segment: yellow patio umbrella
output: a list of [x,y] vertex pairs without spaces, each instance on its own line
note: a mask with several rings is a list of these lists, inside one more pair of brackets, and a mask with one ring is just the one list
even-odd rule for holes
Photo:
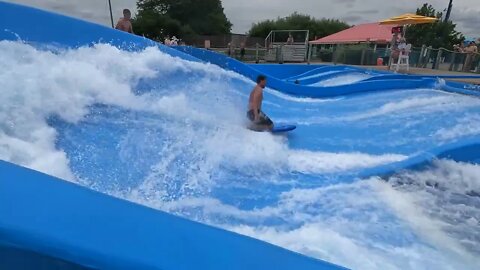
[[[409,13],[407,13],[402,15],[393,17],[390,18],[379,22],[382,25],[389,25],[406,26],[404,27],[403,28],[403,36],[405,37],[406,28],[408,25],[423,24],[431,23],[435,23],[438,19],[434,17],[428,17],[420,15]],[[395,37],[395,35],[392,39],[392,43]],[[388,64],[391,65],[391,62]]]
[[386,25],[399,25],[397,26],[408,25],[421,24],[432,23],[436,22],[438,19],[434,17],[428,17],[420,15],[409,13],[407,13],[402,15],[393,17],[390,18],[379,22],[381,23],[379,24]]

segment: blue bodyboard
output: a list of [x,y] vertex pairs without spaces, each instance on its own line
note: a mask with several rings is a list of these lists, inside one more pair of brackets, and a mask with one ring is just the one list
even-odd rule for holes
[[282,133],[294,130],[296,127],[295,125],[279,124],[274,126],[272,130],[260,130],[256,128],[253,126],[247,126],[247,128],[253,131],[260,132],[280,133]]
[[269,132],[274,133],[278,133],[291,131],[297,128],[296,127],[295,125],[275,125],[271,131]]

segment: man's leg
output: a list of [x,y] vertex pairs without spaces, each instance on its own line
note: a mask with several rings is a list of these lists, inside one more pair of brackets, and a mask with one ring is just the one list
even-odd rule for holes
[[273,127],[273,123],[269,117],[261,111],[260,112],[260,116],[259,114],[260,120],[258,124],[264,128],[265,129],[271,130]]

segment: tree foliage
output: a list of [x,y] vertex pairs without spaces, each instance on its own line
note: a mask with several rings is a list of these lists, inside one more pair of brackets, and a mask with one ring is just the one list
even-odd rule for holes
[[340,31],[349,28],[350,26],[344,22],[334,19],[316,19],[308,15],[305,15],[294,12],[294,13],[286,17],[273,20],[266,20],[253,24],[249,32],[250,36],[266,38],[265,37],[269,34],[271,30],[310,30],[310,37],[315,37],[320,38]]
[[136,33],[154,39],[161,39],[167,35],[185,36],[188,35],[210,35],[225,34],[230,32],[232,25],[225,15],[222,5],[221,0],[138,0],[137,5],[138,13],[132,22]]
[[432,5],[425,3],[422,7],[417,9],[416,14],[431,17],[435,17],[439,19],[436,23],[430,24],[426,24],[414,25],[407,27],[406,33],[406,37],[409,43],[416,47],[419,47],[423,45],[430,46],[434,48],[452,48],[454,44],[456,44],[464,40],[464,36],[455,30],[456,24],[452,23],[452,21],[442,21],[443,13],[441,12],[437,12]]

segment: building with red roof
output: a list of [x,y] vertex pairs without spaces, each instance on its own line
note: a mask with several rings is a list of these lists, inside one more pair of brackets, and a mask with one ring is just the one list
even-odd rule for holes
[[357,25],[345,30],[336,33],[310,42],[310,44],[350,44],[367,43],[382,44],[386,44],[390,42],[392,38],[392,31],[393,25],[381,25],[377,23],[369,23]]

